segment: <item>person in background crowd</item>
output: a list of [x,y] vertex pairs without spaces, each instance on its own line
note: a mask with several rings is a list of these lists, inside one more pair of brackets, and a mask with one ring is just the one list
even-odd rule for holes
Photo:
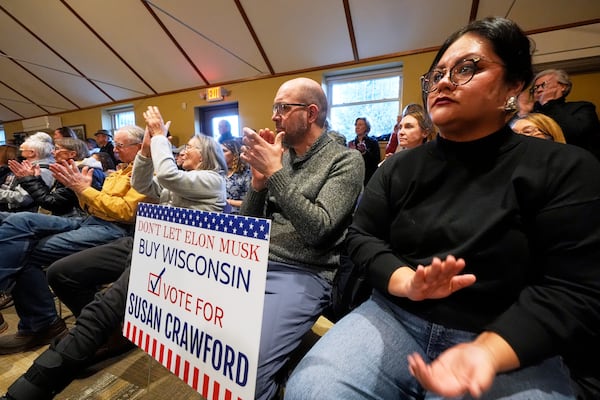
[[[399,115],[399,120],[395,127],[396,134],[394,136],[395,145],[388,143],[386,150],[385,158],[391,157],[391,155],[404,149],[405,147],[399,144],[399,137],[398,133],[401,127],[401,122],[404,116],[411,114],[417,115],[417,119],[422,120],[422,124],[419,124],[423,130],[423,132],[427,132],[427,137],[425,141],[432,140],[435,134],[434,128],[426,112],[425,114],[421,105],[414,103],[410,103],[404,107],[400,116]],[[390,152],[393,147],[394,151]],[[393,139],[390,136],[390,141]]]
[[244,198],[249,188],[251,177],[251,172],[249,166],[240,159],[241,149],[241,144],[239,140],[233,139],[225,141],[221,144],[222,148],[228,168],[226,183],[227,201],[231,207],[230,212],[234,214],[238,214]]
[[[49,187],[40,175],[41,171],[39,165],[32,165],[26,160],[21,163],[14,161],[10,161],[10,167],[17,179],[18,184],[30,195],[38,209],[37,211],[65,217],[82,217],[87,215],[81,208],[76,194],[57,180]],[[84,142],[76,138],[69,137],[56,139],[53,154],[56,163],[74,161],[80,169],[86,166],[93,169],[91,186],[100,191],[105,179],[105,175],[99,166],[97,162],[92,163],[93,159],[88,158],[87,146]]]
[[61,138],[65,138],[69,137],[71,138],[78,139],[77,135],[73,129],[69,127],[63,127],[65,126],[58,128],[53,132],[53,139],[56,140]]
[[406,107],[403,112],[401,121],[399,125],[398,138],[399,145],[396,151],[397,153],[401,149],[411,149],[433,139],[435,134],[435,129],[428,115],[423,108],[423,107],[417,104],[411,104]]
[[[2,185],[8,177],[13,177],[9,179],[14,179],[12,172],[8,166],[8,160],[16,160],[18,156],[18,147],[10,144],[0,146],[0,185]],[[7,291],[0,291],[0,309],[8,307],[13,304],[12,297]],[[0,333],[4,332],[8,327],[8,325],[0,315]]]
[[10,144],[5,145],[0,145],[0,184],[3,184],[7,176],[11,174],[10,168],[8,166],[8,160],[18,160],[19,150],[17,146]]
[[[38,167],[39,174],[44,183],[49,187],[53,187],[54,181],[52,174],[48,168],[49,164],[54,163],[53,152],[54,147],[51,136],[43,132],[39,132],[26,138],[19,148],[22,157],[29,167]],[[20,186],[17,178],[11,169],[11,174],[7,175],[6,179],[0,187],[0,204],[3,210],[12,213],[23,211],[37,211],[37,206],[28,192]],[[9,214],[3,213],[0,218],[1,221]],[[19,161],[13,160],[16,164]]]
[[106,173],[112,172],[112,171],[116,170],[116,166],[114,164],[112,159],[108,153],[102,152],[97,152],[90,155],[101,164],[101,169]]
[[529,38],[513,21],[497,17],[474,21],[449,36],[436,55],[428,72],[422,77],[422,89],[428,112],[439,133],[436,140],[389,158],[377,171],[364,192],[347,237],[348,252],[355,263],[365,264],[374,287],[372,297],[335,324],[302,359],[287,383],[285,399],[410,399],[443,398],[524,399],[576,399],[563,356],[576,382],[598,373],[600,312],[600,165],[590,153],[579,148],[515,134],[507,124],[516,109],[516,98],[533,76]]
[[396,124],[394,125],[392,133],[391,133],[385,150],[385,154],[386,158],[387,156],[395,153],[398,146],[398,136],[397,136],[400,126],[400,122],[402,119],[402,115],[398,115]]
[[86,138],[85,140],[88,150],[90,154],[94,154],[100,151],[98,144],[94,138]]
[[219,137],[218,142],[221,144],[226,141],[234,139],[234,138],[231,132],[231,124],[225,119],[219,121],[218,127],[219,133]]
[[19,147],[11,144],[5,145],[0,145],[0,188],[5,182],[14,180],[14,176],[8,165],[9,160],[19,160]]
[[[34,211],[65,217],[82,217],[87,214],[80,208],[78,198],[74,192],[55,179],[52,186],[48,187],[41,175],[42,170],[39,166],[31,163],[26,159],[20,163],[15,160],[9,160],[9,166],[19,187],[26,191],[33,200],[33,205],[38,209]],[[79,167],[87,166],[94,168],[91,187],[101,190],[105,177],[104,173],[86,157],[88,153],[85,143],[75,138],[67,137],[55,139],[55,145],[53,153],[55,162],[75,160]],[[11,292],[12,288],[8,287],[0,292],[0,309],[13,304]],[[7,329],[8,325],[0,313],[0,333]]]
[[358,150],[362,155],[365,168],[364,185],[366,185],[377,168],[380,161],[380,152],[379,145],[377,140],[369,136],[371,126],[366,117],[360,117],[355,120],[355,128],[356,138],[348,143],[349,148]]
[[179,169],[182,169],[183,159],[183,152],[185,149],[185,144],[180,146],[172,149],[173,154],[175,158],[176,165],[177,165]]
[[111,133],[107,130],[101,129],[94,134],[95,139],[99,148],[99,152],[103,152],[109,154],[112,161],[116,168],[120,163],[126,161],[120,160],[118,156],[114,154],[114,146],[112,141],[112,137]]
[[558,124],[551,118],[543,114],[537,113],[530,113],[512,120],[511,123],[511,127],[516,133],[540,138],[554,141],[560,143],[566,143],[562,130]]
[[[435,134],[435,130],[433,124],[421,105],[415,104],[409,104],[403,111],[403,116],[399,125],[397,136],[398,145],[395,152],[399,152],[414,148],[428,141],[433,140]],[[388,158],[394,154],[386,154],[386,158],[380,163],[380,166]]]
[[[3,399],[31,400],[52,398],[70,382],[80,370],[102,355],[114,351],[109,347],[117,342],[116,337],[126,342],[119,329],[124,318],[133,240],[130,236],[108,244],[80,252],[59,261],[64,267],[68,262],[73,267],[104,268],[103,273],[119,272],[118,280],[101,295],[78,312],[80,305],[93,298],[96,285],[88,286],[84,284],[94,279],[94,274],[79,275],[87,281],[79,288],[73,288],[77,293],[69,294],[69,303],[78,315],[75,327],[61,340],[54,343],[36,359],[28,371],[11,385]],[[175,164],[170,144],[164,135],[169,124],[165,125],[157,107],[149,107],[144,115],[147,125],[143,148],[135,158],[132,184],[142,192],[160,194],[161,203],[207,211],[222,211],[226,204],[225,185],[225,171],[227,167],[220,146],[213,138],[200,134],[193,136],[183,150],[183,171],[179,170]],[[73,295],[83,296],[77,300]]]
[[[10,354],[30,350],[49,343],[55,338],[66,334],[67,330],[63,320],[58,316],[53,296],[49,289],[44,267],[61,258],[81,250],[100,245],[130,234],[132,230],[138,203],[142,201],[151,202],[157,200],[141,194],[131,187],[131,166],[108,175],[100,191],[92,187],[93,170],[85,167],[80,171],[75,161],[60,164],[50,164],[50,169],[58,181],[75,192],[82,208],[90,216],[73,218],[27,212],[14,213],[4,219],[0,227],[0,291],[11,287],[15,308],[20,319],[17,332],[0,336],[0,354]],[[116,150],[123,161],[132,162],[141,145],[145,130],[135,126],[124,126],[116,132]]]
[[562,130],[567,143],[584,148],[591,152],[600,160],[600,124],[594,103],[585,101],[567,102],[566,98],[572,90],[572,83],[568,75],[565,71],[557,69],[550,69],[539,72],[535,77],[531,90],[535,103],[533,108],[534,112],[545,114],[558,123]]

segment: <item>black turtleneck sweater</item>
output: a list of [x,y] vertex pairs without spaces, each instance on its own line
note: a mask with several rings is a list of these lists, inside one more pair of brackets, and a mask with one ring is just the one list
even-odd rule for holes
[[[366,188],[348,235],[349,252],[354,262],[367,265],[373,286],[399,306],[427,320],[449,327],[477,332],[488,330],[498,333],[513,347],[523,366],[557,353],[568,354],[584,350],[577,345],[598,337],[600,324],[600,164],[587,152],[575,147],[515,134],[507,127],[482,139],[470,142],[451,142],[440,137],[417,148],[399,153],[388,159],[374,175]],[[465,273],[476,274],[476,283],[443,299],[417,302],[389,295],[386,289],[391,275],[399,266],[429,265],[434,256],[444,258],[449,254],[466,259]]]

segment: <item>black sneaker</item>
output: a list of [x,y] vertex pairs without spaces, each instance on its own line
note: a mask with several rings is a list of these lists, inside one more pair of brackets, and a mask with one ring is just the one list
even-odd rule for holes
[[31,382],[23,375],[16,380],[8,389],[6,394],[0,400],[49,400],[53,399],[56,393],[46,390],[35,385]]

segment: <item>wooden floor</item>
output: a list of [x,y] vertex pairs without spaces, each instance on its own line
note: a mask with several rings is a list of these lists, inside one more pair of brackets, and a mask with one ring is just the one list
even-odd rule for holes
[[[165,368],[142,351],[136,348],[125,354],[97,364],[82,372],[81,376],[70,384],[56,399],[73,400],[151,400],[155,399],[192,400],[201,400],[202,396],[172,374]],[[5,393],[9,385],[29,368],[35,358],[45,350],[47,345],[34,351],[4,356],[0,356],[0,395]],[[18,320],[13,306],[1,311],[9,326],[8,333],[15,333]],[[63,307],[63,317],[70,328],[74,323],[74,319],[67,309]]]
[[[126,354],[107,360],[93,366],[82,372],[81,377],[75,380],[59,395],[54,398],[60,400],[152,400],[156,399],[189,400],[202,400],[203,397],[140,349],[136,348]],[[0,395],[4,394],[10,384],[27,370],[35,358],[48,347],[44,346],[33,351],[12,355],[0,356]],[[2,309],[2,313],[9,326],[7,333],[15,333],[17,324],[17,318],[14,307]],[[332,323],[321,317],[313,328],[314,338],[309,340],[308,347],[321,335],[330,328]],[[63,317],[68,327],[72,327],[75,320],[68,309],[63,306]]]

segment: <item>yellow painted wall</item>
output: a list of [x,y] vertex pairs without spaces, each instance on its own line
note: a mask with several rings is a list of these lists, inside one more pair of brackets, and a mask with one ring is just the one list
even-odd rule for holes
[[591,73],[572,75],[570,77],[572,81],[573,85],[571,92],[567,98],[570,101],[589,101],[595,104],[597,108],[597,112],[600,112],[600,91],[598,90],[600,87],[600,71],[595,73]]
[[[143,125],[142,112],[150,105],[157,105],[166,119],[172,121],[171,131],[176,145],[186,142],[195,132],[195,107],[222,104],[229,102],[238,102],[240,119],[240,125],[256,129],[268,127],[273,129],[273,123],[270,119],[271,115],[271,107],[276,90],[284,81],[299,76],[309,77],[320,82],[324,73],[344,69],[348,69],[372,65],[378,63],[366,63],[333,69],[316,71],[300,74],[264,79],[260,79],[239,83],[224,85],[231,92],[224,102],[216,103],[207,103],[200,95],[205,90],[199,89],[127,102],[134,105],[137,125]],[[379,61],[379,63],[403,62],[403,78],[402,99],[403,106],[409,103],[421,103],[420,82],[419,78],[426,71],[434,57],[434,52],[411,55]],[[600,107],[600,93],[597,89],[600,85],[600,72],[571,75],[574,85],[568,100],[588,100]],[[101,107],[60,114],[64,126],[85,124],[88,137],[102,127]],[[12,133],[23,131],[21,121],[4,123],[7,140],[12,137]],[[182,103],[186,105],[184,110]]]

